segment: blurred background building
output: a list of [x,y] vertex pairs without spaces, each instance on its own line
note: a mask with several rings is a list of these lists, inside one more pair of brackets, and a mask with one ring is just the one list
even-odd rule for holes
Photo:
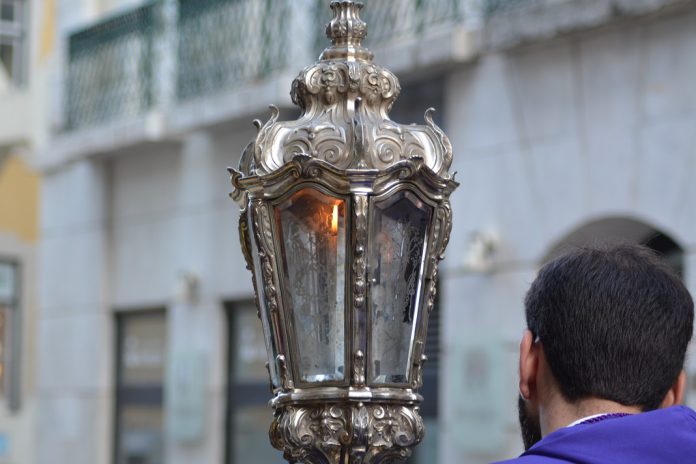
[[37,353],[38,298],[37,259],[40,236],[39,215],[41,182],[36,163],[36,148],[42,122],[35,116],[39,101],[39,83],[36,70],[45,63],[46,55],[40,45],[32,40],[30,31],[39,30],[40,26],[30,12],[33,2],[1,0],[0,5],[0,463],[35,462],[38,358]]
[[[291,80],[324,48],[323,25],[329,20],[328,0],[0,0],[0,464],[159,464],[283,462],[266,437],[271,418],[263,339],[253,302],[251,279],[238,246],[236,206],[225,196],[230,189],[225,168],[234,164],[254,132],[251,119],[268,117],[267,104],[278,104],[286,118],[297,116],[289,97]],[[454,168],[462,185],[453,196],[454,228],[440,283],[440,302],[430,329],[424,407],[428,434],[412,463],[477,463],[516,455],[521,449],[516,420],[516,349],[524,324],[522,299],[540,264],[569,245],[611,240],[645,243],[662,253],[696,291],[696,0],[367,0],[364,14],[375,59],[401,76],[403,92],[391,115],[398,122],[421,122],[425,109],[433,105],[455,148]],[[696,383],[691,382],[689,402],[696,402]]]

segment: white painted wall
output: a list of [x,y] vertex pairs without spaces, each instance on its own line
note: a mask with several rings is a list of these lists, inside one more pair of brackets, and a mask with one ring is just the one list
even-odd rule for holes
[[[696,245],[696,187],[693,181],[696,165],[696,100],[691,82],[696,81],[696,55],[687,51],[696,48],[696,12],[628,24],[485,56],[477,64],[452,73],[448,78],[445,101],[449,103],[446,120],[455,150],[455,167],[462,185],[453,197],[454,229],[443,276],[445,341],[443,399],[457,405],[461,379],[451,377],[461,359],[451,355],[463,333],[490,330],[502,335],[510,366],[514,364],[516,345],[524,327],[522,299],[543,256],[564,236],[592,219],[624,215],[642,221],[672,236],[687,252],[687,284],[696,293],[692,253]],[[516,374],[514,370],[498,378],[511,384],[507,396],[489,397],[491,403],[506,402],[508,434],[488,453],[461,454],[462,435],[481,425],[473,419],[457,417],[455,407],[442,407],[441,462],[471,462],[508,457],[521,449],[516,426]],[[463,263],[463,246],[472,232],[489,232],[499,240],[490,273],[471,274]]]
[[103,162],[86,160],[50,173],[43,184],[42,235],[40,249],[40,304],[38,330],[39,358],[38,409],[40,413],[37,435],[37,463],[76,462],[103,464],[109,463],[112,399],[111,391],[113,364],[113,320],[107,309],[108,286],[105,278],[108,260],[105,223],[106,217],[107,171]]
[[[253,126],[244,123],[243,127],[229,126],[223,131],[190,133],[179,143],[128,153],[112,160],[111,244],[110,249],[113,257],[109,280],[112,290],[111,309],[166,306],[170,336],[169,353],[196,352],[206,357],[209,374],[205,380],[207,420],[204,437],[193,444],[179,443],[170,438],[167,445],[167,463],[222,462],[224,446],[224,425],[226,405],[226,316],[221,305],[225,300],[249,298],[252,294],[251,277],[246,269],[236,233],[238,208],[228,196],[230,189],[226,167],[237,164],[241,149],[253,135]],[[182,304],[174,298],[182,274],[196,275],[199,284],[197,301]]]
[[0,433],[6,437],[8,447],[7,454],[0,457],[0,464],[9,464],[27,462],[34,462],[34,432],[36,424],[36,367],[37,357],[36,346],[37,276],[36,246],[19,239],[15,234],[0,232],[0,257],[9,258],[18,262],[20,271],[19,277],[21,284],[18,313],[21,320],[21,347],[19,355],[20,389],[20,406],[18,410],[10,410],[7,396],[0,398]]

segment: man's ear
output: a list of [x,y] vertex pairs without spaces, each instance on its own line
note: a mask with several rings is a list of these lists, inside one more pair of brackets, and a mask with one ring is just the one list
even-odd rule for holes
[[519,350],[519,391],[522,397],[526,400],[535,399],[537,392],[536,386],[539,363],[539,347],[534,342],[534,336],[530,330],[526,329],[523,334]]
[[684,395],[686,384],[686,374],[683,369],[670,389],[667,393],[660,406],[662,408],[664,408],[683,403]]

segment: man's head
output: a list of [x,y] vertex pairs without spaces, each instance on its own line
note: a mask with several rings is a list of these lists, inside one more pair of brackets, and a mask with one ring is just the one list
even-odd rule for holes
[[569,405],[590,399],[602,400],[647,411],[661,407],[682,373],[686,349],[692,334],[694,311],[691,296],[677,275],[648,248],[624,245],[610,248],[578,249],[545,265],[533,283],[525,299],[526,319],[529,330],[523,339],[520,356],[520,393],[528,401],[520,402],[520,420],[527,423],[527,442],[538,439],[535,421],[548,396],[556,395]]

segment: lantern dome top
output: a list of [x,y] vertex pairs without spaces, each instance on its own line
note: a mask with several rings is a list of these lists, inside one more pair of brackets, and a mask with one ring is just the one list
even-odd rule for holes
[[272,117],[264,124],[256,119],[258,134],[242,155],[239,171],[242,177],[263,176],[274,173],[297,157],[320,159],[339,170],[385,170],[404,160],[421,160],[424,165],[444,180],[452,179],[449,173],[452,157],[452,147],[446,135],[432,120],[433,108],[425,111],[425,125],[404,125],[392,121],[388,114],[401,90],[397,77],[385,68],[373,63],[373,54],[361,43],[367,35],[367,24],[358,16],[363,3],[347,0],[331,2],[334,17],[326,27],[327,36],[331,39],[331,45],[323,51],[317,62],[305,68],[293,82],[291,92],[292,101],[303,111],[296,121],[278,121],[279,110],[271,105]]

